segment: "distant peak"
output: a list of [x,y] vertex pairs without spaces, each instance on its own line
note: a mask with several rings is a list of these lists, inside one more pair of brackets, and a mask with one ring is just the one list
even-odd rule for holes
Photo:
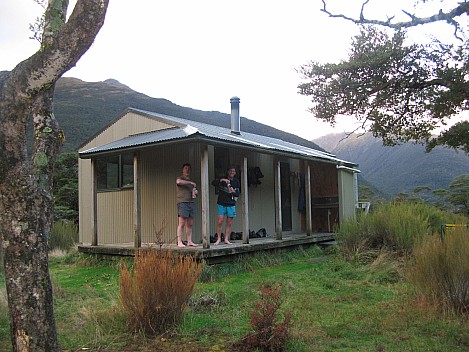
[[108,79],[102,82],[115,85],[120,85],[128,88],[129,87],[119,82],[118,80],[114,79]]

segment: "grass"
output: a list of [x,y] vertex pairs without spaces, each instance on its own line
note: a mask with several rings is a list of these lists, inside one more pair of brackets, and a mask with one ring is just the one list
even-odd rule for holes
[[[306,250],[273,255],[263,255],[233,263],[204,268],[204,280],[196,284],[194,297],[212,296],[215,303],[204,307],[188,309],[180,326],[166,335],[151,339],[131,334],[119,306],[118,293],[118,275],[119,261],[100,261],[94,258],[75,254],[64,258],[51,258],[50,271],[54,283],[55,309],[59,340],[64,351],[76,351],[87,349],[94,351],[229,351],[230,345],[249,332],[249,311],[259,296],[259,288],[266,284],[281,285],[282,303],[279,313],[292,312],[291,329],[292,339],[287,342],[287,351],[304,352],[319,351],[467,351],[469,347],[469,325],[467,320],[447,312],[437,311],[416,297],[413,289],[400,275],[401,266],[384,253],[376,255],[371,263],[345,262],[336,254],[327,255],[314,246]],[[0,298],[0,350],[11,350],[8,328],[6,305]],[[5,286],[2,280],[0,297]]]

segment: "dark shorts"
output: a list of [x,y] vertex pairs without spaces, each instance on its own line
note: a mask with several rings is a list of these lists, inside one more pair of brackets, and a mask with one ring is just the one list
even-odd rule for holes
[[184,203],[179,203],[177,204],[178,216],[186,218],[194,218],[196,213],[195,204],[194,202],[182,202]]

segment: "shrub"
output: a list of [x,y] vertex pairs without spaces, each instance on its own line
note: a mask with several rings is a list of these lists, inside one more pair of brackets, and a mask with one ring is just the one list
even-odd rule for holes
[[120,269],[119,285],[120,289],[120,299],[125,312],[128,316],[128,323],[131,328],[149,335],[155,335],[164,332],[180,323],[183,317],[184,310],[187,306],[195,285],[200,275],[202,266],[192,257],[173,256],[170,250],[159,250],[148,249],[138,251],[135,256],[133,274],[124,265]]
[[466,223],[468,219],[451,213],[447,213],[440,210],[433,206],[422,203],[400,202],[392,202],[379,205],[370,214],[359,213],[356,219],[349,219],[343,222],[340,227],[337,234],[337,239],[341,245],[341,249],[347,257],[355,257],[362,252],[372,249],[385,249],[394,251],[403,254],[410,254],[415,244],[421,241],[421,239],[433,233],[437,232],[442,224],[449,222]]
[[442,237],[435,235],[428,238],[420,244],[416,246],[408,275],[409,280],[417,288],[417,292],[428,302],[443,307],[460,314],[469,314],[469,231],[462,228],[449,231]]
[[277,313],[281,303],[281,294],[279,285],[273,288],[266,284],[260,291],[260,301],[254,303],[254,307],[250,312],[250,317],[249,322],[253,332],[248,334],[238,341],[234,346],[238,350],[252,350],[259,349],[262,351],[283,351],[285,344],[289,337],[289,329],[291,317],[291,312],[286,313],[283,321],[277,323]]
[[59,220],[53,224],[51,233],[51,237],[49,241],[49,250],[59,249],[64,250],[68,250],[74,246],[78,241],[79,237],[78,232],[78,226],[74,222],[66,220]]

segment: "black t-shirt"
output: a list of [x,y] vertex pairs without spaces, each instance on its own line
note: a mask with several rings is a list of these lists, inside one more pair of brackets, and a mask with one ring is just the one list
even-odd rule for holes
[[233,178],[230,183],[231,187],[234,188],[235,192],[230,194],[228,184],[224,181],[220,181],[220,179],[215,179],[212,183],[213,186],[217,187],[218,193],[218,197],[217,204],[225,206],[232,206],[236,205],[237,198],[240,194],[240,184],[239,179]]

